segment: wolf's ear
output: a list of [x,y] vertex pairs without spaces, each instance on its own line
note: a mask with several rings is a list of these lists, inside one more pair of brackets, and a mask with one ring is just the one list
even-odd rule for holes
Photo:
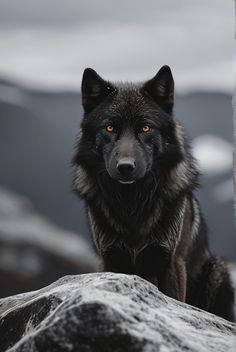
[[145,92],[165,111],[171,114],[172,112],[174,101],[174,82],[171,70],[169,66],[165,65],[158,72],[155,76],[155,77],[145,83],[142,89]]
[[94,109],[108,94],[110,94],[113,89],[112,85],[101,78],[94,70],[90,68],[86,68],[84,71],[82,81],[81,92],[82,90],[82,102],[84,109],[85,112],[87,113]]

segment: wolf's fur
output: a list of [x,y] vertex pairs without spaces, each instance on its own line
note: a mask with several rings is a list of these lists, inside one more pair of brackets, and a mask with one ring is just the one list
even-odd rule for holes
[[[193,193],[198,184],[198,172],[182,126],[172,116],[174,92],[174,84],[171,72],[168,66],[164,66],[153,79],[143,84],[112,84],[104,80],[91,69],[85,69],[82,85],[83,104],[85,113],[73,162],[75,171],[74,184],[76,191],[85,201],[92,230],[95,247],[102,260],[103,270],[138,275],[156,284],[160,290],[172,297],[189,303],[233,321],[233,291],[226,266],[218,259],[209,253],[206,227],[198,202]],[[150,132],[143,133],[142,127],[145,123],[151,125]],[[117,126],[113,133],[109,133],[105,130],[107,125]],[[120,160],[125,160],[125,169],[117,170]],[[142,121],[141,130],[136,127]],[[131,166],[132,171],[127,169]]]

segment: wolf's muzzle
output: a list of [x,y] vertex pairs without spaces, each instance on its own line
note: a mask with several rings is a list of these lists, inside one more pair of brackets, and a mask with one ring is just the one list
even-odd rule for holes
[[121,158],[117,163],[117,168],[119,172],[122,177],[130,179],[132,176],[132,174],[136,166],[135,160],[132,158]]

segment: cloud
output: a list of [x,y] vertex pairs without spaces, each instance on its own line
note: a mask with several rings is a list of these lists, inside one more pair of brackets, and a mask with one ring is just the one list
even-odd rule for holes
[[179,2],[157,1],[151,0],[146,6],[141,0],[127,2],[121,1],[112,3],[107,0],[96,2],[90,0],[85,2],[55,0],[38,2],[30,0],[4,2],[0,0],[0,49],[1,53],[0,62],[0,75],[8,76],[22,80],[29,84],[35,84],[51,88],[73,88],[78,89],[83,69],[88,66],[92,66],[108,79],[117,79],[142,80],[148,78],[155,73],[159,67],[167,62],[173,69],[179,91],[198,89],[231,91],[233,86],[232,64],[233,50],[233,2],[223,2],[219,0],[209,0],[196,2],[192,0]]
[[[217,17],[225,19],[230,7],[226,1],[223,5],[222,0],[200,0],[197,2],[194,0],[183,0],[180,2],[174,2],[171,0],[149,0],[146,4],[141,0],[133,0],[127,1],[123,0],[112,2],[109,0],[102,0],[98,1],[90,0],[85,1],[83,0],[41,0],[40,2],[36,0],[7,0],[0,0],[0,20],[1,26],[42,26],[49,25],[47,26],[57,25],[66,26],[88,24],[101,22],[124,23],[133,23],[148,24],[152,23],[158,26],[160,22],[171,23],[176,17],[183,25],[186,21],[191,24],[193,16],[198,24],[202,24],[207,16],[208,23],[212,24]],[[212,12],[209,18],[209,12]]]

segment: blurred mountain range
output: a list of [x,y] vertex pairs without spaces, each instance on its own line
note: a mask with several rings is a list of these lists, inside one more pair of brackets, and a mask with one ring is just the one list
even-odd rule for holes
[[23,196],[19,196],[0,187],[0,288],[0,297],[11,295],[40,288],[49,284],[62,276],[70,274],[80,274],[97,271],[97,267],[98,261],[87,241],[70,231],[63,230],[40,215],[36,213],[29,200]]
[[[0,185],[29,198],[37,212],[41,213],[62,228],[82,234],[86,238],[90,238],[83,204],[72,192],[71,182],[72,178],[70,164],[77,131],[82,117],[82,111],[80,93],[66,91],[50,92],[27,88],[21,86],[15,83],[2,79],[0,85]],[[220,168],[222,160],[218,159],[218,172],[203,173],[202,178],[203,188],[198,191],[198,196],[201,202],[210,230],[210,243],[213,251],[231,260],[236,259],[236,240],[233,215],[232,184],[231,169]],[[183,124],[192,140],[204,136],[218,137],[218,140],[231,145],[233,137],[232,128],[232,104],[230,95],[211,92],[197,92],[185,95],[177,96],[175,112],[177,117]],[[219,152],[222,147],[219,143]]]

